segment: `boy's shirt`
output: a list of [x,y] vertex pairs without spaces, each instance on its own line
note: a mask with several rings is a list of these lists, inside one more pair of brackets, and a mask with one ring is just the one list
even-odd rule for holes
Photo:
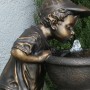
[[[30,87],[35,84],[36,85],[37,85],[35,90],[40,90],[40,89],[43,85],[44,76],[45,72],[44,65],[39,63],[29,63],[21,62],[21,61],[17,59],[12,56],[11,57],[6,66],[1,75],[0,82],[0,88],[4,88],[12,90],[12,89],[14,90],[15,87],[15,90],[30,90]],[[40,51],[48,49],[48,47],[45,42],[41,34],[40,36],[40,32],[41,33],[39,29],[40,28],[38,28],[34,26],[30,26],[32,27],[24,31],[22,35],[16,40],[12,48],[12,49],[16,48],[20,50],[28,55],[31,55],[29,54],[33,55],[38,54]],[[37,82],[40,82],[38,83],[34,82],[30,82],[35,78]]]

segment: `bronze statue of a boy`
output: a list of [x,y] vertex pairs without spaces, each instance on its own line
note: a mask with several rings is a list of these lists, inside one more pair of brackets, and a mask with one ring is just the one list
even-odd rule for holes
[[0,90],[43,90],[44,78],[46,72],[44,66],[44,62],[51,54],[50,48],[48,45],[47,40],[53,39],[54,38],[60,41],[68,40],[72,38],[74,34],[73,28],[77,20],[77,15],[83,16],[87,16],[90,15],[90,10],[84,7],[78,6],[69,0],[45,0],[40,10],[40,17],[42,21],[39,25],[35,26],[32,26],[23,32],[23,34],[18,38],[17,39],[14,44],[11,51],[11,55],[10,59],[7,64],[2,73],[0,77]]

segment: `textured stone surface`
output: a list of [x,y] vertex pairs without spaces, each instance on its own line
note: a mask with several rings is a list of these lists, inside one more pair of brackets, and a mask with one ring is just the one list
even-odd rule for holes
[[31,26],[31,24],[34,24],[33,13],[34,15],[35,7],[34,0],[0,0],[0,73],[1,73],[5,65],[9,58],[12,45],[13,45],[13,43],[18,36],[27,28]]

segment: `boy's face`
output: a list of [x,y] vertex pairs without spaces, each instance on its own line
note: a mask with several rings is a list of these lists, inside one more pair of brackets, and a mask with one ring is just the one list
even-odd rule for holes
[[75,34],[73,30],[73,28],[77,20],[77,17],[72,15],[67,15],[69,16],[65,17],[63,21],[58,21],[56,24],[52,25],[54,24],[51,25],[53,29],[55,26],[55,30],[53,32],[56,37],[61,40],[68,40],[72,38],[73,38],[74,34]]

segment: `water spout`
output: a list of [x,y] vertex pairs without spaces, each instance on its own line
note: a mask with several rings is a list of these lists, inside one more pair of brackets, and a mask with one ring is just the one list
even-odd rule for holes
[[79,40],[74,40],[74,42],[72,48],[71,47],[70,52],[79,52],[83,50],[82,48]]

